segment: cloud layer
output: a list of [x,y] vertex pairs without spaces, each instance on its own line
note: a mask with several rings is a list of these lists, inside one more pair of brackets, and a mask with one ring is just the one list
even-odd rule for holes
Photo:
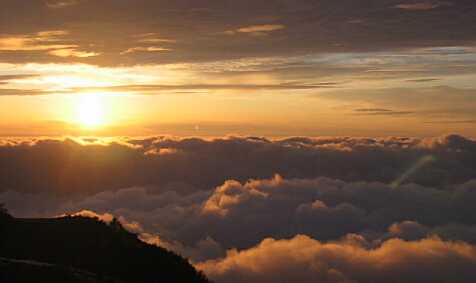
[[[313,178],[321,176],[348,181],[411,182],[423,185],[443,187],[447,185],[464,183],[474,178],[476,169],[473,161],[476,154],[476,142],[457,135],[451,135],[433,139],[391,138],[383,139],[361,138],[311,138],[299,137],[276,140],[232,137],[207,140],[194,138],[177,139],[166,137],[143,139],[120,139],[110,142],[94,139],[81,141],[72,139],[4,140],[0,150],[0,191],[11,190],[26,192],[48,192],[58,194],[84,195],[134,186],[148,186],[153,190],[166,191],[168,186],[179,186],[184,193],[211,189],[230,179],[245,181],[249,179],[266,178],[279,174],[287,178]],[[426,157],[431,157],[432,161],[411,173],[413,167]]]
[[475,141],[459,136],[451,135],[429,139],[403,138],[312,138],[298,137],[276,140],[255,137],[210,139],[158,137],[139,139],[126,138],[107,140],[94,139],[36,140],[3,139],[0,148],[3,182],[0,199],[15,216],[22,217],[46,217],[76,213],[108,220],[117,215],[126,228],[138,234],[144,241],[166,247],[188,257],[217,282],[276,282],[277,269],[285,280],[304,282],[377,282],[391,277],[396,282],[434,281],[438,278],[454,282],[471,282],[475,279],[466,271],[475,268],[476,219],[472,213],[476,196],[476,182],[473,162],[476,149]]
[[[330,1],[268,1],[264,3],[253,1],[203,1],[195,3],[188,1],[163,1],[141,0],[140,4],[126,1],[48,1],[26,0],[20,3],[16,1],[4,1],[0,20],[0,34],[22,38],[29,35],[66,26],[71,35],[64,38],[84,53],[69,53],[74,56],[59,57],[54,54],[64,55],[66,51],[52,53],[26,48],[14,50],[19,52],[0,52],[0,61],[19,62],[88,62],[104,65],[117,64],[117,57],[128,50],[136,50],[141,52],[126,52],[119,64],[168,63],[199,61],[212,61],[237,58],[303,54],[315,52],[353,52],[434,46],[471,45],[474,40],[474,2],[469,0],[449,1],[361,1],[358,6],[352,1],[342,1],[338,3]],[[166,38],[173,41],[145,42],[140,40],[140,35],[156,33],[160,30],[160,38]],[[156,52],[157,48],[172,49],[172,52]],[[94,58],[74,55],[97,54]]]
[[444,242],[437,238],[430,238],[415,242],[407,242],[397,239],[389,240],[376,249],[368,249],[358,242],[362,239],[358,236],[352,235],[347,239],[339,242],[323,243],[312,239],[306,236],[298,236],[289,240],[283,240],[265,239],[256,247],[243,251],[230,251],[226,258],[207,262],[197,265],[202,269],[213,279],[225,283],[256,282],[262,283],[281,282],[324,282],[329,283],[404,282],[408,283],[427,282],[473,282],[476,278],[472,271],[476,266],[476,249],[472,246],[461,243]]

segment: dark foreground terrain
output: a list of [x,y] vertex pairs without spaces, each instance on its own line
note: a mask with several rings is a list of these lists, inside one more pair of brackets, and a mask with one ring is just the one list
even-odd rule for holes
[[122,282],[127,283],[138,282],[165,282],[204,283],[209,282],[203,274],[195,270],[193,266],[185,259],[167,250],[140,241],[137,236],[125,230],[117,220],[107,224],[97,219],[82,217],[64,217],[52,219],[17,219],[4,214],[0,218],[0,282],[10,283],[23,282]]

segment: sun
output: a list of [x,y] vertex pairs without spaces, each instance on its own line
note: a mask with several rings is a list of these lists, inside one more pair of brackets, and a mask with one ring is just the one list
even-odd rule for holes
[[79,99],[76,110],[77,120],[81,125],[89,128],[96,127],[103,125],[105,121],[105,109],[103,100],[101,94],[89,93],[87,94],[82,94]]

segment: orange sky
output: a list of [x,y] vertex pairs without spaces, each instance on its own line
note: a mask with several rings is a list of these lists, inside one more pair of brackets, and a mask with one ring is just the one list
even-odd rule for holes
[[[382,2],[377,15],[371,6],[348,11],[329,3],[282,2],[282,6],[271,8],[259,5],[252,11],[239,3],[220,6],[213,3],[189,4],[196,12],[185,12],[178,3],[145,1],[140,5],[100,3],[89,1],[32,1],[29,5],[10,2],[4,5],[13,13],[0,18],[0,135],[146,135],[161,134],[209,136],[231,134],[279,136],[296,135],[337,135],[380,136],[395,135],[432,136],[456,132],[468,136],[476,136],[476,85],[476,50],[468,16],[455,18],[459,25],[448,21],[440,15],[450,16],[465,10],[465,5],[400,5]],[[407,23],[408,18],[423,23],[416,29]],[[88,13],[90,22],[75,14]],[[323,13],[319,8],[333,9],[334,13]],[[310,18],[309,7],[319,19]],[[226,17],[231,10],[235,11],[234,17]],[[157,11],[154,17],[149,10]]]

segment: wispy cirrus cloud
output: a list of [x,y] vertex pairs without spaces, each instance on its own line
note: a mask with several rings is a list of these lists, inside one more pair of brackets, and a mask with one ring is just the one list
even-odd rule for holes
[[426,122],[424,123],[431,124],[466,124],[476,124],[476,120],[438,120],[436,121],[432,121]]
[[48,95],[53,93],[51,92],[40,89],[14,89],[4,88],[0,88],[0,96],[33,96]]
[[446,6],[450,6],[454,5],[450,2],[436,1],[421,1],[423,2],[408,3],[404,3],[396,5],[395,8],[411,11],[427,11]]
[[83,58],[99,56],[102,53],[84,51],[80,51],[75,49],[58,49],[50,51],[48,53],[54,56],[63,57],[76,57]]
[[143,34],[139,34],[132,36],[137,39],[138,42],[145,43],[175,43],[178,41],[174,39],[164,38],[157,33],[145,33]]
[[46,4],[48,8],[54,9],[58,9],[65,8],[79,4],[82,1],[80,0],[57,0],[53,1],[48,1]]
[[397,111],[388,109],[378,108],[360,108],[354,110],[354,114],[359,115],[372,115],[391,116],[400,116],[414,114],[414,112],[410,111]]
[[56,30],[54,31],[43,31],[33,34],[0,36],[0,51],[44,51],[60,49],[76,48],[78,45],[64,43],[63,38],[62,37],[67,35],[70,33],[68,31]]
[[78,88],[72,91],[83,92],[97,91],[120,92],[135,92],[141,94],[150,94],[154,92],[181,90],[307,90],[329,88],[335,88],[339,86],[339,83],[329,82],[322,82],[324,83],[304,84],[306,83],[283,84],[248,84],[244,83],[240,84],[216,84],[212,83],[208,84],[190,84],[162,85],[158,84],[144,85],[121,85],[90,88]]
[[155,46],[151,46],[147,47],[133,47],[121,52],[121,55],[138,52],[167,52],[172,51],[172,49],[163,47]]
[[229,30],[225,32],[225,34],[232,35],[239,33],[249,34],[254,35],[267,35],[272,32],[282,30],[286,28],[286,26],[281,24],[266,24],[262,25],[255,25],[243,27],[239,28],[235,30]]
[[423,78],[421,79],[411,79],[407,80],[408,82],[419,83],[435,82],[440,80],[442,79],[436,78]]
[[15,75],[0,75],[0,84],[3,84],[8,83],[11,81],[20,80],[37,77],[39,75],[37,74],[19,74]]
[[94,51],[87,51],[81,50],[77,42],[71,38],[70,32],[65,30],[46,30],[31,34],[10,35],[0,36],[0,52],[3,51],[12,53],[19,52],[36,52],[56,57],[67,58],[85,58],[98,56],[102,53]]
[[[210,1],[200,4],[177,1],[158,1],[146,0],[140,5],[129,2],[57,0],[34,1],[26,0],[32,9],[23,9],[25,2],[11,1],[4,6],[11,16],[2,18],[0,33],[9,34],[50,29],[54,27],[72,27],[76,41],[82,51],[93,44],[101,55],[91,60],[87,58],[50,56],[46,54],[15,52],[0,57],[0,61],[17,62],[92,62],[101,66],[195,62],[214,62],[220,60],[281,56],[297,56],[304,53],[360,52],[390,50],[397,50],[401,48],[438,47],[451,45],[468,46],[473,45],[475,37],[473,33],[474,3],[470,1],[442,1],[423,0],[379,1],[364,0],[357,8],[349,3],[296,1],[283,3],[273,0],[267,5],[255,1],[235,2],[226,6]],[[117,57],[120,53],[132,48],[155,46],[169,48],[170,43],[176,44],[173,52],[135,52],[134,56]],[[422,13],[402,13],[402,11],[427,11],[438,10],[438,13],[424,13],[426,18],[421,20]],[[267,40],[254,40],[253,35],[267,35]],[[234,35],[228,40],[223,39],[223,33]],[[62,13],[71,9],[77,11],[66,16]],[[398,37],[386,37],[390,33],[400,34]],[[188,6],[186,14],[178,13]],[[27,21],[15,21],[21,18],[30,19]],[[382,13],[372,13],[378,9]],[[148,35],[142,38],[135,35]],[[87,14],[87,19],[80,16]]]

